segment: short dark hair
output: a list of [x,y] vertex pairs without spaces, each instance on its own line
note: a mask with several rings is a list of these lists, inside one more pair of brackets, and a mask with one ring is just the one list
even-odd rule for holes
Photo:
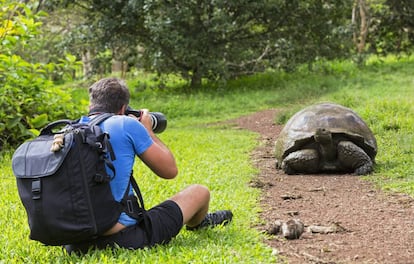
[[96,82],[89,87],[89,91],[90,107],[92,111],[98,112],[102,112],[117,113],[121,109],[123,105],[129,105],[130,94],[128,88],[123,80],[112,77],[102,79]]

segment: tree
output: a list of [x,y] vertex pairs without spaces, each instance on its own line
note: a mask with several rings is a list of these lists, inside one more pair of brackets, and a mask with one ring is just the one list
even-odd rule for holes
[[85,11],[90,31],[98,39],[101,47],[109,48],[114,58],[136,64],[159,73],[177,73],[190,81],[192,88],[200,85],[203,78],[212,80],[233,78],[242,75],[262,71],[269,67],[291,67],[296,63],[312,61],[316,58],[343,56],[347,46],[343,38],[347,33],[346,28],[343,24],[350,8],[347,0],[330,1],[314,0],[303,1],[295,0],[278,0],[258,1],[244,0],[238,1],[216,0],[194,0],[182,2],[159,0],[123,1],[101,0],[79,0],[75,1],[53,0],[68,5],[73,4]]
[[366,41],[368,34],[370,19],[369,8],[365,0],[354,0],[354,4],[352,12],[352,23],[355,29],[354,31],[353,40],[357,48],[357,52],[361,54],[365,49]]
[[408,0],[387,0],[386,3],[389,7],[391,12],[391,19],[387,22],[390,22],[395,25],[395,32],[397,36],[397,51],[402,50],[406,50],[412,48],[414,41],[414,1]]
[[306,1],[296,0],[286,1],[286,16],[283,18],[284,22],[272,35],[272,39],[278,47],[276,51],[276,55],[272,62],[277,63],[281,61],[282,63],[281,67],[290,70],[301,64],[306,63],[311,67],[313,63],[318,60],[329,59],[346,58],[350,54],[352,47],[352,31],[351,22],[348,18],[352,7],[347,0],[308,0]]
[[412,52],[414,41],[414,1],[410,0],[370,0],[370,6],[372,10],[372,21],[367,42],[370,44],[370,52],[384,55],[390,53]]
[[274,1],[255,3],[251,1],[240,1],[234,3],[222,0],[213,2],[201,0],[181,2],[169,1],[86,1],[90,7],[89,24],[93,21],[100,21],[96,24],[99,28],[100,39],[112,49],[118,51],[114,54],[124,60],[132,54],[137,53],[137,47],[142,47],[141,52],[135,55],[139,58],[141,64],[147,69],[163,73],[175,72],[190,80],[193,87],[200,85],[203,77],[211,79],[225,78],[237,75],[237,71],[243,70],[248,71],[257,66],[261,54],[266,50],[266,36],[279,23],[269,23],[270,14],[277,18],[280,11]]

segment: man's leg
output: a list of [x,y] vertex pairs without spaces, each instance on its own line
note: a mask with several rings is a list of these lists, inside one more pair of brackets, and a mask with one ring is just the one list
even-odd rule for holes
[[205,217],[208,211],[210,198],[210,193],[207,187],[200,185],[196,184],[188,187],[172,197],[170,199],[176,202],[180,208],[182,212],[183,216],[183,224],[190,226],[198,226]]
[[183,215],[183,224],[187,225],[187,229],[192,230],[207,227],[211,227],[222,224],[226,224],[231,221],[233,216],[232,212],[227,210],[217,211],[212,213],[208,213],[209,204],[210,198],[210,193],[207,187],[200,185],[196,184],[188,187],[170,199],[177,203],[181,210]]

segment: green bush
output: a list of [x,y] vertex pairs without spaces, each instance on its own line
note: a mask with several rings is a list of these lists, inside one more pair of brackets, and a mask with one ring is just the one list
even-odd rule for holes
[[2,21],[0,25],[0,80],[2,84],[0,91],[0,106],[2,110],[0,113],[0,150],[5,146],[13,146],[30,137],[38,134],[38,130],[48,122],[55,119],[75,115],[77,111],[71,102],[71,96],[64,91],[54,87],[53,82],[48,78],[54,69],[71,68],[65,66],[73,64],[73,58],[69,55],[58,64],[47,64],[32,62],[20,55],[21,51],[35,43],[35,37],[40,33],[38,29],[41,23],[35,21],[41,14],[35,15],[23,4],[0,0],[2,7],[0,14]]

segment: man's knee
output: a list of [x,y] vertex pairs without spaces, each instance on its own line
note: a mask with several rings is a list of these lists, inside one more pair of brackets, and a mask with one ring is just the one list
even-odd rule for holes
[[191,191],[191,195],[194,196],[200,197],[201,200],[207,200],[207,202],[210,198],[210,193],[209,189],[205,186],[200,184],[194,184],[187,187],[187,188],[190,193]]
[[189,203],[197,203],[195,204],[205,203],[209,201],[210,197],[210,192],[208,188],[206,186],[198,184],[194,184],[187,187],[172,197],[170,199],[176,202],[180,205],[181,208],[184,204],[186,205]]

